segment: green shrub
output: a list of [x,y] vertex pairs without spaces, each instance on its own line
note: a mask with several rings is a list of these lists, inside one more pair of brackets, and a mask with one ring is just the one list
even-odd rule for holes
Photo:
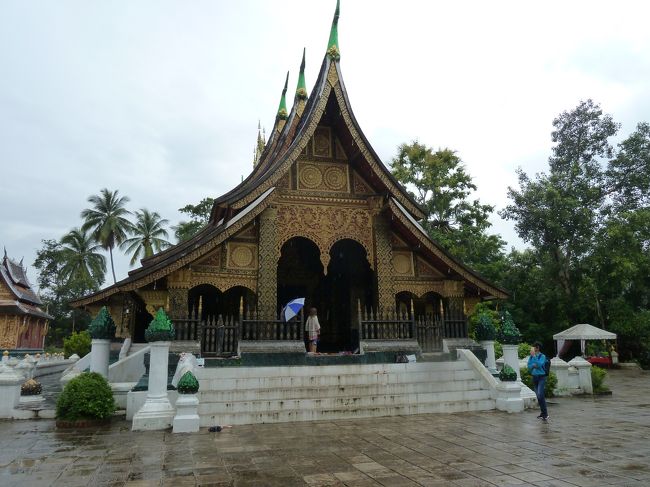
[[[557,377],[555,373],[551,371],[549,375],[546,379],[544,390],[545,390],[545,397],[554,397],[554,391],[557,387]],[[533,378],[527,367],[522,367],[520,370],[521,379],[523,383],[531,389],[534,390]]]
[[506,364],[505,363],[503,367],[499,373],[499,378],[502,382],[503,381],[513,382],[517,380],[517,376],[516,372],[510,365]]
[[64,339],[64,351],[66,358],[76,353],[79,357],[83,357],[91,351],[91,339],[90,335],[86,330],[78,333],[74,332],[68,337]]
[[529,344],[524,342],[519,344],[518,349],[518,359],[522,359],[526,358],[530,356],[530,350],[532,346],[532,345]]
[[607,375],[606,370],[596,366],[591,366],[591,375],[593,391],[594,393],[604,392],[610,389],[604,385],[604,381]]
[[57,419],[72,421],[83,419],[109,419],[115,411],[116,407],[111,389],[106,379],[98,373],[92,372],[85,372],[71,380],[65,387],[57,400],[56,409]]
[[503,315],[502,323],[497,335],[498,340],[503,344],[507,344],[518,345],[521,341],[521,334],[514,322],[511,315],[508,311],[505,311]]
[[495,355],[495,359],[501,358],[503,355],[503,349],[502,345],[499,341],[495,341],[494,343]]
[[482,341],[487,340],[494,340],[496,337],[496,329],[493,323],[491,316],[487,313],[483,313],[478,316],[478,322],[475,328],[475,336],[476,340]]

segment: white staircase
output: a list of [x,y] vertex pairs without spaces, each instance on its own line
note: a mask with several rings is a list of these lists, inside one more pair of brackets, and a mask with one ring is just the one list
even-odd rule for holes
[[495,409],[495,403],[488,388],[474,370],[463,359],[455,362],[431,362],[400,364],[313,366],[199,368],[196,373],[200,383],[199,400],[199,412],[202,427],[220,424],[245,424],[338,419],[431,413],[448,413]]

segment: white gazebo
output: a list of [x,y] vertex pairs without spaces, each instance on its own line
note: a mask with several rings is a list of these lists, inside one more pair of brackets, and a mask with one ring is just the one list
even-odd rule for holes
[[585,344],[586,340],[617,340],[617,335],[589,324],[578,324],[559,333],[553,335],[553,338],[556,342],[556,348],[558,356],[562,350],[566,341],[571,340],[580,340],[581,344],[581,350],[583,357],[585,353]]

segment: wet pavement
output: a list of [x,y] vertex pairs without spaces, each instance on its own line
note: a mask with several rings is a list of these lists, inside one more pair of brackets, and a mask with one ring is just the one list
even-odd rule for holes
[[117,420],[109,427],[73,431],[59,430],[49,420],[0,422],[0,486],[171,486],[200,485],[230,486],[457,486],[463,487],[533,485],[543,487],[650,485],[650,374],[613,371],[607,381],[614,395],[595,398],[563,398],[550,400],[548,424],[536,419],[537,410],[511,415],[499,412],[429,415],[324,422],[237,426],[219,433],[173,434],[169,432],[131,432],[129,423]]

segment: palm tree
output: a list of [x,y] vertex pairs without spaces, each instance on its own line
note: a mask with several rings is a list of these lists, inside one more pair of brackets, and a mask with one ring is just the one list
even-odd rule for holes
[[118,197],[118,189],[112,192],[105,188],[100,191],[100,195],[92,195],[87,199],[94,207],[81,211],[81,217],[85,220],[82,226],[83,231],[91,230],[94,238],[103,248],[109,250],[112,274],[115,284],[116,282],[112,249],[116,246],[122,243],[126,238],[132,227],[131,223],[126,217],[132,213],[126,209],[125,205],[129,200],[127,196]]
[[170,242],[166,240],[169,236],[167,230],[163,227],[170,222],[166,219],[162,219],[157,212],[151,212],[146,209],[142,209],[135,212],[136,221],[131,230],[133,236],[125,240],[120,244],[120,248],[127,254],[133,254],[129,264],[133,265],[138,260],[143,257],[150,257],[156,252],[171,246]]
[[106,262],[105,257],[98,252],[101,248],[87,232],[78,228],[74,228],[60,240],[62,245],[60,253],[63,263],[60,271],[61,277],[69,282],[75,282],[79,283],[83,286],[85,291],[89,289],[97,290],[103,282],[106,271]]

